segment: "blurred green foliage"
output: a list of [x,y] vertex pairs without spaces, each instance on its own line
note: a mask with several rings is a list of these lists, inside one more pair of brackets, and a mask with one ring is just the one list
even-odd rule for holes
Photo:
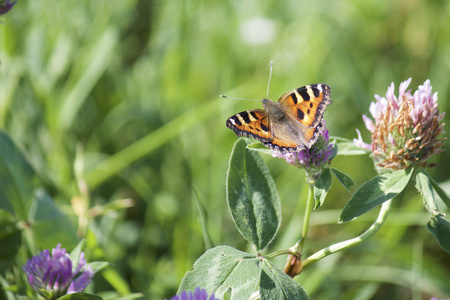
[[[245,250],[246,244],[233,225],[225,200],[225,178],[229,155],[236,136],[224,126],[226,118],[237,112],[260,106],[256,103],[219,99],[219,94],[259,99],[265,96],[270,61],[275,60],[269,97],[275,100],[286,91],[311,83],[324,82],[331,86],[333,103],[324,115],[331,135],[355,138],[355,128],[362,128],[364,140],[370,139],[360,116],[367,112],[374,93],[384,95],[391,81],[397,86],[411,76],[413,91],[429,77],[434,91],[438,91],[441,111],[449,110],[450,74],[450,2],[442,0],[345,1],[227,1],[147,1],[143,0],[95,1],[19,0],[0,25],[0,129],[6,132],[26,155],[42,185],[74,222],[80,236],[87,236],[87,260],[107,260],[115,265],[95,278],[93,291],[143,292],[147,298],[160,299],[174,295],[183,275],[206,249],[193,188],[197,188],[212,245],[225,244]],[[450,259],[424,226],[430,217],[422,208],[421,199],[412,186],[394,201],[394,208],[383,229],[367,243],[349,251],[328,257],[297,278],[311,297],[317,299],[417,299],[449,296]],[[299,235],[307,191],[303,173],[280,160],[266,156],[266,161],[275,179],[282,203],[282,226],[269,251],[292,247]],[[370,214],[350,223],[337,225],[338,217],[350,194],[338,184],[333,184],[324,206],[312,214],[310,238],[304,251],[311,253],[332,243],[356,236],[369,226],[375,215]],[[375,174],[369,157],[336,157],[332,165],[352,176],[358,186]],[[438,156],[439,167],[428,171],[437,181],[448,187],[450,152]],[[282,257],[274,262],[281,268],[286,260]],[[0,212],[0,222],[8,218]]]

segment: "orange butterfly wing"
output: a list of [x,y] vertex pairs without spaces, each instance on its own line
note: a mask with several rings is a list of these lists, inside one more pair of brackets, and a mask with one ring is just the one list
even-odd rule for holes
[[[269,147],[273,150],[276,149],[282,152],[283,152],[290,149],[295,150],[299,149],[299,145],[293,141],[285,139],[280,138],[278,137],[274,137],[271,141],[267,143],[263,143],[264,145]],[[313,134],[312,132],[311,135]]]
[[264,143],[270,142],[272,139],[272,133],[270,129],[269,120],[268,116],[265,110],[255,109],[241,112],[227,119],[226,126],[231,129],[235,132],[237,136],[244,136],[256,139]]
[[[281,96],[278,102],[283,105],[286,112],[290,117],[295,119],[303,125],[309,128],[314,128],[321,123],[327,105],[331,104],[330,93],[331,90],[329,86],[325,84],[311,84],[288,92]],[[312,131],[311,136],[313,136],[314,131]]]
[[[277,105],[268,99],[263,99],[263,103],[268,111],[259,109],[244,111],[237,114],[227,119],[226,125],[235,132],[237,136],[244,136],[256,139],[272,149],[278,150],[282,152],[293,150],[298,151],[312,146],[324,128],[323,115],[327,106],[331,103],[330,94],[331,88],[325,84],[312,84],[288,92],[281,96]],[[288,117],[289,121],[280,121],[280,115]]]

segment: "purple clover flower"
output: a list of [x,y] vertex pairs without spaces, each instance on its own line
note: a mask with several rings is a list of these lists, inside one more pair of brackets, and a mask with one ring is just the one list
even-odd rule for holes
[[363,118],[366,128],[372,133],[372,140],[371,144],[364,143],[357,129],[358,139],[354,139],[354,143],[361,148],[371,150],[376,164],[381,167],[395,169],[405,169],[412,165],[426,167],[435,165],[428,162],[431,157],[443,151],[442,147],[445,138],[439,138],[440,133],[444,133],[442,121],[446,113],[439,113],[437,92],[433,94],[430,80],[426,80],[413,95],[407,90],[412,78],[400,83],[398,99],[394,94],[394,82],[389,87],[385,97],[375,96],[376,102],[372,102],[369,109],[374,121],[363,114]]
[[[335,153],[333,143],[329,143],[329,134],[328,130],[324,129],[321,133],[316,142],[316,143],[311,146],[311,148],[307,148],[300,151],[292,151],[284,153],[277,151],[272,151],[272,156],[284,159],[290,164],[299,168],[304,168],[307,173],[310,180],[315,181],[319,177],[322,172],[323,168],[327,166],[333,158]],[[323,122],[323,127],[325,128],[325,122]]]
[[86,262],[83,252],[81,253],[78,264],[73,272],[72,261],[64,248],[62,249],[59,243],[50,253],[48,249],[41,252],[37,255],[28,260],[26,264],[23,268],[27,276],[28,281],[31,287],[41,295],[47,297],[41,290],[42,289],[50,293],[50,300],[64,295],[83,291],[90,282],[94,274],[90,266]]
[[16,4],[17,0],[12,3],[10,3],[10,0],[5,0],[7,1],[0,0],[0,15],[5,14],[11,10],[14,4]]
[[182,291],[180,295],[176,295],[169,300],[220,300],[216,298],[215,298],[214,294],[208,295],[209,294],[205,290],[201,289],[198,287],[196,287],[194,292],[190,291],[189,292],[183,291]]

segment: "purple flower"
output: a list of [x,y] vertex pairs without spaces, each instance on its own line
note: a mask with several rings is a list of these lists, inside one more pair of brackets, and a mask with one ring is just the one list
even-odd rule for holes
[[[334,151],[333,144],[329,142],[329,133],[327,129],[324,129],[321,133],[316,142],[311,147],[297,152],[293,151],[284,153],[284,154],[278,151],[273,151],[272,156],[284,159],[290,164],[300,168],[304,168],[305,170],[313,181],[319,177],[322,172],[323,168],[327,166],[330,162],[333,157]],[[323,122],[323,127],[325,127],[325,122]]]
[[28,281],[32,288],[45,298],[47,296],[40,290],[42,289],[50,293],[50,298],[57,298],[63,295],[83,291],[90,282],[94,274],[90,266],[86,264],[83,252],[81,253],[78,264],[74,270],[69,256],[64,248],[62,250],[60,243],[52,250],[51,255],[48,249],[41,252],[37,255],[28,260],[26,264],[23,268],[27,276]]
[[216,298],[215,298],[214,294],[208,295],[209,294],[205,290],[201,289],[198,287],[196,287],[194,293],[192,291],[186,292],[187,291],[182,291],[180,295],[177,295],[171,298],[171,300],[220,300]]
[[371,103],[369,110],[374,120],[364,115],[363,119],[366,127],[372,134],[372,140],[371,144],[364,143],[357,129],[358,139],[354,139],[354,143],[362,148],[371,150],[376,164],[381,167],[395,169],[403,169],[413,166],[427,167],[435,165],[428,162],[431,157],[443,151],[442,147],[445,138],[439,138],[440,133],[444,133],[443,126],[445,125],[442,121],[446,113],[439,113],[437,93],[432,94],[432,88],[429,79],[415,91],[413,95],[407,90],[412,78],[400,83],[398,99],[394,94],[394,82],[389,87],[385,97],[375,96],[376,102]]
[[6,0],[6,2],[1,0],[0,1],[0,15],[5,14],[9,11],[10,11],[14,4],[16,4],[17,0],[12,3],[10,3],[10,0]]

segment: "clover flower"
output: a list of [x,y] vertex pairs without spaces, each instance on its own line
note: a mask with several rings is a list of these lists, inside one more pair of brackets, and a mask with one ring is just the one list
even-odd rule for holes
[[86,264],[83,251],[81,254],[76,268],[72,268],[72,261],[64,248],[62,249],[59,243],[50,253],[48,249],[41,252],[37,255],[27,261],[26,265],[22,267],[27,276],[28,281],[32,288],[40,294],[48,299],[55,299],[63,295],[79,292],[83,291],[90,282],[94,274],[90,266]]
[[171,298],[170,300],[218,300],[220,299],[215,298],[214,294],[208,295],[209,294],[205,290],[201,289],[198,287],[196,287],[194,293],[191,290],[190,292],[182,291],[182,293]]
[[440,133],[444,133],[443,126],[445,125],[442,121],[445,115],[439,111],[437,102],[438,98],[437,93],[433,94],[430,80],[426,80],[413,95],[407,90],[412,78],[400,83],[398,99],[394,93],[394,82],[388,89],[385,97],[375,96],[376,102],[372,102],[369,109],[374,121],[363,114],[363,118],[366,128],[372,133],[372,140],[371,144],[364,143],[358,129],[358,139],[354,139],[354,143],[362,148],[371,150],[376,164],[381,167],[395,169],[405,169],[411,166],[431,167],[436,165],[428,162],[430,158],[443,151],[442,147],[445,138],[439,138]]
[[[324,167],[325,167],[329,164],[335,153],[334,148],[334,144],[329,142],[329,134],[328,130],[324,129],[319,136],[316,142],[310,148],[306,148],[300,151],[292,151],[284,153],[284,154],[278,151],[273,151],[272,156],[284,159],[290,164],[299,168],[304,168],[308,175],[313,180],[317,179],[320,175]],[[325,122],[323,122],[323,127],[325,128]]]
[[5,14],[11,10],[14,4],[16,4],[17,0],[12,3],[10,3],[10,0],[5,0],[7,1],[0,0],[0,15]]

